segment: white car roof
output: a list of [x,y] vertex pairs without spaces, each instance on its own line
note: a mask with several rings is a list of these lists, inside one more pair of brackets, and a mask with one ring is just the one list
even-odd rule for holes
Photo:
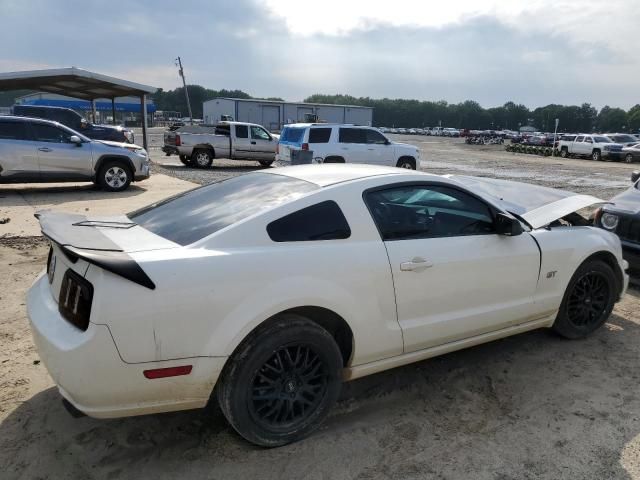
[[322,165],[307,165],[289,166],[280,168],[276,168],[260,171],[263,173],[283,175],[316,184],[323,187],[338,183],[371,177],[385,175],[405,175],[409,174],[418,177],[442,177],[435,175],[422,172],[416,172],[394,167],[377,166],[364,164],[324,164]]

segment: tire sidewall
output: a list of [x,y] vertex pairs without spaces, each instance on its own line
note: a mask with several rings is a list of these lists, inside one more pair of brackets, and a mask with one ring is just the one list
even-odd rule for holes
[[[305,437],[319,426],[337,400],[341,387],[340,373],[342,368],[342,358],[336,343],[328,332],[312,322],[297,316],[292,316],[284,321],[279,321],[272,327],[248,340],[234,355],[223,375],[221,387],[218,391],[218,399],[226,417],[239,434],[249,441],[261,446],[270,447],[285,445]],[[319,406],[298,428],[288,431],[272,431],[255,422],[249,410],[250,390],[255,374],[278,348],[295,343],[303,343],[312,347],[326,365],[329,373],[327,389]]]
[[[618,286],[615,274],[609,265],[599,260],[588,260],[581,265],[576,271],[572,277],[568,285],[563,298],[558,315],[554,323],[553,328],[556,332],[565,337],[572,339],[583,338],[589,335],[599,328],[607,321],[611,314],[616,300]],[[567,312],[568,300],[579,279],[591,272],[597,272],[605,275],[609,285],[609,297],[607,306],[598,323],[585,327],[579,327],[570,322]]]
[[[101,187],[105,190],[113,192],[117,192],[122,191],[128,188],[132,180],[132,174],[131,169],[127,165],[122,162],[116,161],[107,161],[100,167],[98,175],[98,182]],[[119,187],[115,188],[111,186],[107,183],[106,176],[107,171],[114,166],[122,168],[125,172],[127,176],[127,180]]]
[[416,165],[415,161],[408,159],[405,158],[398,161],[397,166],[399,168],[408,169],[403,165],[409,165],[411,170],[416,170]]
[[[213,157],[211,153],[206,150],[200,149],[194,151],[192,157],[191,161],[192,165],[198,168],[208,168],[212,165]],[[203,154],[207,156],[207,161],[204,163],[199,163],[197,159],[199,154]]]

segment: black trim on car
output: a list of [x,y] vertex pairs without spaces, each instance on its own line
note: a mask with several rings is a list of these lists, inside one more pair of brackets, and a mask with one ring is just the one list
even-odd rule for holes
[[94,167],[94,172],[98,172],[101,167],[106,161],[117,160],[121,160],[125,161],[130,168],[133,174],[137,171],[132,161],[129,157],[121,155],[115,154],[105,154],[98,159]]

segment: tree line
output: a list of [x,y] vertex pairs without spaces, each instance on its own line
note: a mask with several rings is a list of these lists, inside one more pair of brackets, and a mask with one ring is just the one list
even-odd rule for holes
[[520,126],[530,125],[541,131],[554,131],[555,119],[559,118],[559,132],[589,132],[596,131],[607,132],[640,131],[640,103],[628,110],[606,106],[599,111],[587,102],[577,106],[572,106],[552,104],[531,110],[524,105],[515,103],[510,101],[499,107],[483,108],[477,101],[469,100],[454,105],[444,101],[424,101],[400,99],[374,99],[367,97],[355,97],[347,95],[331,95],[315,94],[306,98],[304,102],[370,106],[374,108],[374,125],[392,127],[430,127],[437,126],[486,130],[493,129],[503,129],[518,130]]
[[[640,104],[637,104],[628,111],[618,108],[606,106],[599,111],[587,102],[580,105],[562,105],[552,104],[531,110],[524,105],[510,101],[499,107],[483,108],[477,101],[469,100],[455,104],[444,101],[424,101],[405,99],[376,99],[339,94],[335,95],[315,94],[305,98],[304,102],[351,105],[359,105],[373,107],[374,125],[392,127],[431,127],[440,125],[446,127],[477,129],[505,129],[518,130],[520,126],[530,125],[541,131],[554,131],[555,119],[559,119],[559,132],[589,132],[596,131],[605,132],[640,131]],[[212,90],[199,85],[189,85],[188,89],[194,118],[203,118],[202,105],[204,101],[219,97],[242,98],[248,99],[256,98],[241,90]],[[188,111],[183,86],[175,89],[166,91],[161,89],[151,96],[158,110],[179,112],[184,116],[188,116]],[[31,92],[25,91],[0,92],[0,106],[11,106],[16,97]],[[270,97],[265,100],[284,101],[278,97]]]

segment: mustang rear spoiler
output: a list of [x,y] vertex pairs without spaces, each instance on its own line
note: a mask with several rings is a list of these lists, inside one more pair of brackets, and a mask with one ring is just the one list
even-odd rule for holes
[[103,269],[150,289],[155,289],[155,284],[144,271],[136,261],[103,233],[99,228],[131,228],[137,225],[133,222],[121,221],[120,217],[103,220],[91,220],[82,215],[53,212],[36,212],[35,217],[39,220],[43,235],[58,245],[65,255],[74,263],[80,258]]

